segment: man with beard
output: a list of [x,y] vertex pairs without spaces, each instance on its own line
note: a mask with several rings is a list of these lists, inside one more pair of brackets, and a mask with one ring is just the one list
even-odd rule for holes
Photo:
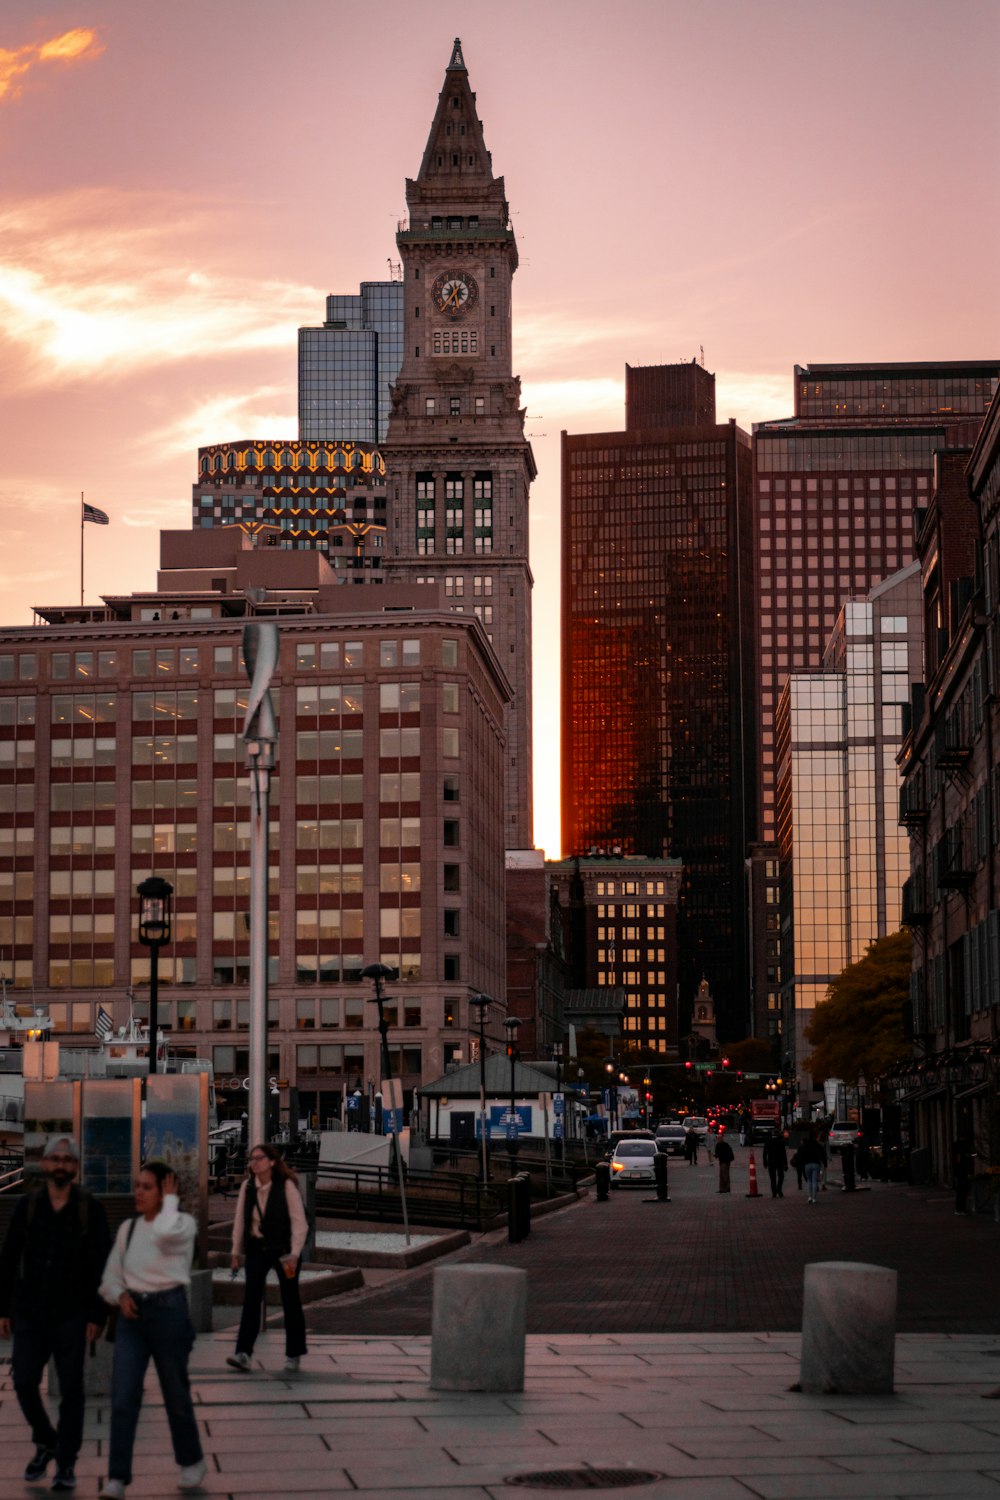
[[[99,1336],[108,1312],[97,1291],[111,1245],[104,1207],[74,1183],[79,1170],[79,1148],[71,1136],[49,1136],[42,1160],[44,1187],[25,1194],[15,1209],[0,1256],[0,1336],[13,1336],[12,1377],[19,1404],[32,1430],[36,1450],[23,1475],[27,1482],[40,1481],[54,1458],[57,1467],[51,1490],[70,1491],[76,1487],[75,1464],[82,1440],[84,1409],[84,1361],[87,1344]],[[39,1389],[48,1358],[54,1359],[61,1393],[58,1426],[54,1428]]]

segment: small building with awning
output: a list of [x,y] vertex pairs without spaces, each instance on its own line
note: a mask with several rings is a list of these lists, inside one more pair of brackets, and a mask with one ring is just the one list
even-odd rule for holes
[[[418,1104],[422,1129],[430,1142],[445,1140],[458,1147],[474,1148],[480,1137],[481,1069],[477,1061],[420,1086]],[[551,1096],[556,1092],[556,1067],[554,1063],[513,1060],[513,1095],[520,1136],[542,1140],[553,1135],[554,1116]],[[485,1059],[485,1094],[489,1141],[499,1145],[506,1140],[512,1093],[512,1063],[507,1055],[495,1053]],[[574,1077],[572,1091],[566,1095],[565,1130],[567,1139],[580,1134]],[[560,1079],[564,1093],[567,1080]]]

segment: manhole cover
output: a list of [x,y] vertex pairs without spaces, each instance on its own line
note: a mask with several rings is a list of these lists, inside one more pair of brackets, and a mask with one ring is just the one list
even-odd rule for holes
[[550,1470],[507,1476],[504,1481],[505,1485],[557,1490],[594,1490],[631,1487],[652,1483],[664,1477],[661,1473],[625,1468],[585,1468],[577,1469]]

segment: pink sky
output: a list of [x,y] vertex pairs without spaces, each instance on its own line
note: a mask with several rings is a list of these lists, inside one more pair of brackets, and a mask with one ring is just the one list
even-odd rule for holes
[[432,0],[170,0],[170,4],[106,0],[96,4],[8,5],[0,13],[0,385],[3,623],[30,624],[32,605],[71,602],[79,595],[79,491],[112,515],[110,528],[87,527],[87,600],[153,584],[159,528],[188,526],[197,444],[248,436],[296,434],[296,326],[322,320],[324,296],[386,275],[407,176],[416,174],[457,26],[496,171],[505,174],[522,259],[515,285],[515,368],[521,373],[539,474],[531,499],[535,608],[536,843],[557,855],[559,432],[621,428],[624,365],[691,359],[701,348],[717,376],[718,418],[750,422],[792,413],[791,370],[796,361],[995,357],[1000,349],[995,275],[1000,234],[996,98],[1000,13],[996,0],[839,0],[807,5],[800,0],[509,0],[501,7],[457,7]]

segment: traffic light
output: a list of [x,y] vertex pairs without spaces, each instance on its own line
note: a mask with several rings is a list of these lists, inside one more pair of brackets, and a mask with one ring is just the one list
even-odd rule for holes
[[686,1071],[692,1071],[694,1066],[693,1061],[687,1060],[684,1065]]

